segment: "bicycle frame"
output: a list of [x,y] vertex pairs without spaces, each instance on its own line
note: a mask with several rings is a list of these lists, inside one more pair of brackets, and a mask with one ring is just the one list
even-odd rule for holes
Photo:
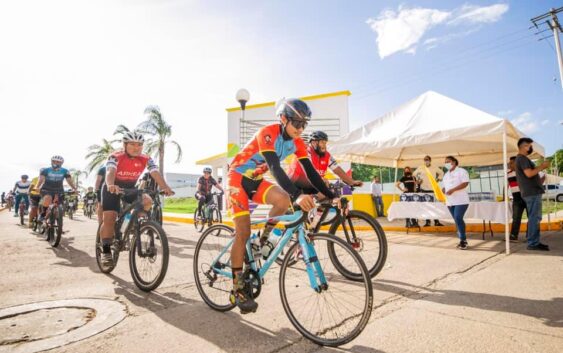
[[[311,287],[318,293],[327,287],[327,281],[317,257],[316,251],[306,235],[302,221],[299,224],[285,229],[279,242],[262,265],[258,267],[251,248],[249,239],[246,244],[246,251],[252,271],[253,270],[258,274],[260,279],[263,278],[269,269],[286,245],[291,239],[296,229],[298,233],[297,236],[301,249]],[[231,247],[235,239],[233,238],[227,245],[213,262],[211,266],[216,274],[219,274],[232,279],[232,273],[223,269],[227,266],[217,266],[219,260]],[[269,221],[277,221],[293,223],[300,219],[303,215],[300,210],[291,215],[286,215],[270,218]],[[251,222],[252,225],[265,224],[269,219],[265,219]]]

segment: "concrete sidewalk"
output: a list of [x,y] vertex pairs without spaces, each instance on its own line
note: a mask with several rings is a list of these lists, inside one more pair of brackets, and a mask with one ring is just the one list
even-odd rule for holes
[[[513,244],[513,255],[504,256],[504,242],[494,239],[481,240],[480,234],[471,234],[469,238],[470,249],[466,251],[455,250],[456,236],[448,233],[388,233],[389,255],[384,269],[373,282],[375,302],[370,322],[362,334],[352,342],[338,349],[319,347],[302,338],[287,319],[279,298],[276,266],[269,275],[258,300],[260,307],[256,314],[241,316],[236,310],[226,313],[214,312],[203,303],[194,285],[192,264],[193,250],[199,235],[191,224],[165,223],[164,227],[169,237],[171,258],[168,273],[160,288],[150,294],[139,291],[132,282],[125,253],[112,275],[99,274],[94,256],[94,238],[97,222],[80,216],[74,221],[66,221],[67,231],[58,249],[51,249],[43,240],[17,225],[14,218],[3,211],[0,215],[0,233],[4,246],[0,248],[4,276],[0,277],[0,308],[48,300],[91,298],[116,300],[126,306],[126,319],[95,336],[52,350],[56,352],[230,352],[322,352],[326,351],[375,352],[562,352],[563,341],[563,233],[558,231],[543,233],[543,240],[554,249],[549,252],[526,251],[524,242]],[[0,340],[10,325],[10,321],[0,320]],[[14,352],[14,345],[0,345],[0,352]],[[31,322],[29,330],[49,323]]]

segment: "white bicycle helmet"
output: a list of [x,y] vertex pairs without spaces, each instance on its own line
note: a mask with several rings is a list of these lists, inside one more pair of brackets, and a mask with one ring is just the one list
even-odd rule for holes
[[123,136],[122,140],[124,143],[133,142],[143,143],[145,142],[144,137],[142,134],[136,131],[127,131]]
[[51,161],[60,162],[61,164],[64,163],[64,159],[63,157],[59,155],[56,155],[51,158]]

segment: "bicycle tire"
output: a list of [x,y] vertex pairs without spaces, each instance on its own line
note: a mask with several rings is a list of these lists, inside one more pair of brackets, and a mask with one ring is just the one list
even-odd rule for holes
[[[359,295],[353,294],[351,289],[341,290],[339,291],[349,296],[351,300],[337,300],[335,305],[328,305],[329,310],[327,312],[329,316],[338,314],[341,311],[329,312],[349,302],[358,308],[358,313],[352,313],[349,309],[350,317],[342,319],[342,322],[336,322],[333,316],[329,318],[321,318],[320,320],[310,319],[309,324],[313,325],[316,321],[320,325],[324,323],[330,323],[333,327],[321,328],[316,333],[305,327],[307,324],[298,319],[295,312],[300,310],[308,313],[303,317],[308,319],[314,314],[313,309],[318,308],[318,314],[324,314],[322,309],[323,303],[315,305],[308,300],[304,300],[307,305],[302,302],[293,307],[288,301],[288,292],[304,289],[311,290],[312,295],[326,303],[327,299],[334,299],[333,293],[338,294],[339,286],[348,286],[343,279],[335,279],[337,273],[331,274],[327,265],[321,265],[326,277],[329,278],[328,287],[319,293],[306,285],[298,285],[290,283],[286,287],[286,282],[296,282],[295,272],[288,275],[288,269],[295,269],[296,273],[304,274],[302,282],[308,283],[307,271],[289,265],[291,258],[286,257],[280,269],[279,280],[279,287],[282,304],[285,312],[293,326],[306,338],[319,345],[336,347],[349,342],[358,336],[365,328],[371,315],[373,302],[373,290],[370,276],[363,260],[351,247],[347,242],[331,234],[317,233],[308,236],[318,245],[319,241],[325,240],[334,247],[338,246],[356,263],[362,276],[362,281],[360,282],[350,280],[350,288],[358,288],[358,292],[366,296],[360,309],[362,299]],[[320,337],[324,334],[329,335],[328,330],[347,326],[352,321],[358,321],[350,332],[345,334],[335,334],[335,338]],[[317,262],[323,258],[318,251],[322,250],[320,246],[316,246],[317,256]],[[301,246],[298,242],[291,247],[293,248]],[[322,294],[326,291],[330,291],[330,296]],[[359,287],[359,283],[363,283],[363,287]],[[292,248],[291,253],[296,251]]]
[[215,217],[213,217],[213,222],[216,223],[222,223],[222,216],[220,210],[217,208],[215,208],[214,211]]
[[197,231],[201,233],[203,230],[205,225],[204,222],[204,220],[198,215],[198,211],[197,208],[194,212],[193,221],[194,219],[194,227],[195,227]]
[[[217,311],[224,312],[232,310],[236,305],[231,303],[229,300],[229,294],[225,288],[225,287],[232,286],[232,280],[228,278],[220,283],[226,286],[222,289],[217,289],[217,295],[225,300],[221,303],[213,300],[203,288],[214,288],[215,281],[211,282],[211,281],[204,272],[205,270],[210,271],[211,269],[206,268],[205,265],[210,266],[206,263],[200,263],[200,261],[207,261],[210,259],[203,259],[201,253],[205,243],[209,236],[219,236],[223,230],[226,235],[231,237],[234,232],[234,228],[223,224],[218,224],[210,227],[202,233],[194,251],[193,266],[195,282],[198,292],[206,304],[213,309]],[[202,280],[209,281],[209,283],[202,283]],[[223,248],[217,250],[222,251]]]
[[61,239],[62,233],[62,217],[60,214],[57,218],[53,209],[51,216],[51,225],[49,228],[49,243],[52,247],[56,248],[59,244]]
[[120,251],[114,248],[112,251],[113,262],[111,266],[104,266],[101,261],[102,247],[100,232],[101,228],[101,224],[99,224],[98,229],[96,234],[95,247],[95,252],[96,260],[98,267],[102,273],[110,273],[114,270],[117,265],[119,257]]
[[[134,235],[131,240],[131,245],[129,253],[129,262],[131,274],[134,282],[138,288],[145,292],[149,292],[157,288],[162,282],[166,276],[169,260],[169,248],[166,234],[162,227],[156,222],[149,220],[142,222],[139,228],[139,234]],[[136,258],[137,248],[139,245],[137,241],[138,237],[147,229],[152,229],[160,238],[162,245],[162,266],[158,275],[152,281],[146,281],[140,276]]]
[[20,225],[22,225],[22,227],[25,223],[25,212],[21,210],[20,211],[20,215],[19,213],[20,219]]
[[[383,268],[387,259],[388,247],[385,233],[378,221],[365,212],[356,210],[351,210],[346,217],[348,232],[357,231],[349,229],[353,219],[361,220],[364,224],[363,227],[372,227],[369,231],[361,230],[362,234],[356,234],[363,243],[362,235],[364,238],[368,237],[372,238],[374,233],[378,245],[376,251],[369,252],[367,248],[356,250],[364,261],[368,269],[371,278],[375,277]],[[335,261],[334,265],[342,271],[341,274],[345,276],[349,279],[362,279],[358,273],[354,273],[348,270],[344,265],[339,262],[337,257],[331,249],[328,250],[333,254]],[[337,217],[329,230],[329,234],[337,235],[337,231],[341,224],[341,218]],[[348,241],[345,237],[338,237]]]

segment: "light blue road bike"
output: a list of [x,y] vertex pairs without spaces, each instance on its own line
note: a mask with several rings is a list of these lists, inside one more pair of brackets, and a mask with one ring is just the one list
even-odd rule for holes
[[[258,297],[264,289],[265,276],[288,243],[294,236],[298,240],[285,251],[284,259],[279,268],[279,292],[284,310],[294,327],[306,338],[320,345],[338,346],[349,342],[360,334],[368,322],[372,311],[373,293],[369,272],[360,256],[345,241],[330,234],[319,233],[308,234],[303,222],[307,216],[303,212],[297,211],[293,214],[276,217],[275,220],[284,223],[285,229],[280,239],[267,258],[263,259],[248,240],[246,248],[244,278],[246,293],[254,298]],[[219,223],[207,229],[202,235],[196,247],[193,261],[195,280],[199,292],[205,302],[213,309],[219,311],[230,311],[236,306],[229,301],[232,282],[230,252],[234,239],[234,228]],[[343,268],[360,275],[352,280],[344,273]],[[268,219],[253,221],[252,225],[265,224]]]

